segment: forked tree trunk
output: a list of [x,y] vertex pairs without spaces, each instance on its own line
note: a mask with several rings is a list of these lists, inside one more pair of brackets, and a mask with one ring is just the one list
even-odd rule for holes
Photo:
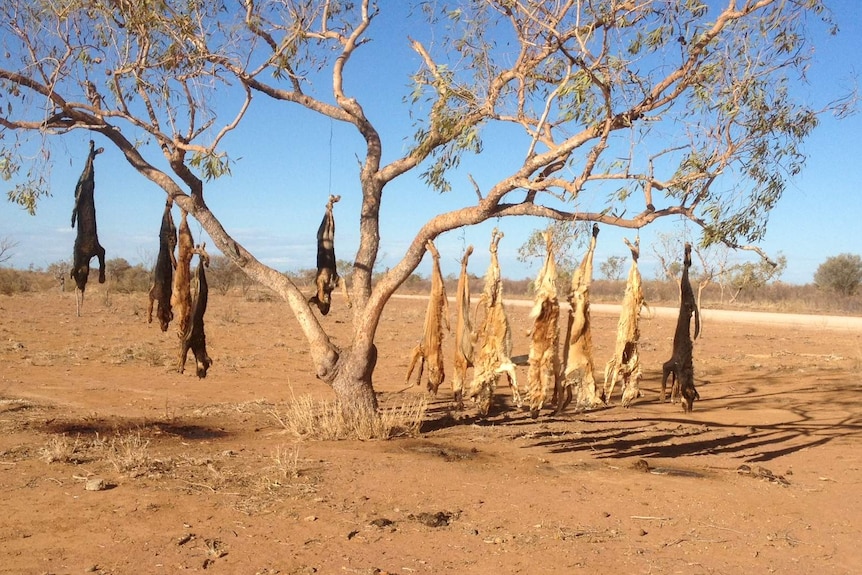
[[377,360],[377,350],[375,345],[356,344],[352,348],[343,350],[335,367],[334,376],[329,382],[336,396],[336,400],[343,410],[357,416],[367,415],[371,417],[375,414],[378,406],[376,395],[373,388],[373,374]]

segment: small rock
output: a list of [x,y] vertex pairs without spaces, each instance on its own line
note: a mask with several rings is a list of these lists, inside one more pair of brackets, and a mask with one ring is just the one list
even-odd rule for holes
[[104,490],[108,488],[108,484],[104,479],[100,478],[92,478],[87,480],[84,486],[85,490],[90,491],[99,491]]
[[178,538],[177,543],[178,546],[182,546],[190,541],[194,538],[194,534],[190,533],[187,533],[182,536]]
[[650,471],[650,467],[647,461],[643,459],[637,459],[632,466],[635,470],[647,473]]
[[443,511],[434,513],[423,512],[416,515],[411,514],[408,518],[415,520],[425,525],[425,526],[435,528],[448,526],[453,517],[452,513],[442,512]]
[[386,518],[378,518],[371,521],[370,520],[370,524],[379,528],[383,528],[388,527],[394,525],[393,521]]

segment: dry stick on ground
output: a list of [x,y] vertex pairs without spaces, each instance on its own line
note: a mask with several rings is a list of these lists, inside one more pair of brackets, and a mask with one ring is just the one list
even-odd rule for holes
[[89,152],[85,167],[77,183],[75,191],[75,201],[71,219],[71,226],[75,227],[77,222],[77,231],[73,251],[73,264],[70,276],[76,283],[76,314],[80,317],[83,304],[84,294],[89,274],[89,262],[95,255],[98,259],[99,265],[99,283],[105,283],[105,249],[100,245],[97,234],[96,212],[94,198],[95,185],[94,178],[94,157],[103,152],[104,148],[95,149],[92,139],[89,143]]
[[[698,337],[700,330],[700,318],[699,311],[689,278],[689,269],[691,265],[691,244],[686,243],[684,249],[683,271],[680,283],[680,310],[673,340],[673,349],[671,358],[663,364],[663,370],[660,400],[665,401],[667,378],[671,375],[671,402],[682,395],[682,405],[685,412],[691,412],[694,400],[699,399],[699,395],[694,385],[693,364],[693,340]],[[691,335],[691,322],[693,314],[695,322],[694,336]]]
[[639,324],[640,310],[645,304],[641,277],[637,263],[639,256],[639,237],[633,246],[626,238],[625,243],[631,250],[632,262],[627,282],[619,319],[615,351],[613,358],[606,364],[604,386],[602,398],[605,403],[609,403],[615,386],[618,380],[622,379],[622,395],[621,406],[627,407],[637,398],[642,395],[639,389],[639,384],[642,377],[638,348],[640,335]]
[[334,249],[335,221],[333,211],[333,205],[341,199],[341,195],[330,195],[324,217],[319,227],[317,235],[317,256],[316,293],[307,301],[316,305],[320,311],[322,315],[328,315],[331,304],[331,292],[340,285],[348,307],[352,307],[345,281],[337,274],[337,262]]
[[568,299],[570,306],[567,328],[563,362],[565,367],[564,376],[558,380],[554,395],[554,401],[556,405],[555,414],[561,413],[572,400],[573,393],[572,388],[577,388],[577,396],[576,405],[591,409],[602,403],[595,381],[590,322],[589,291],[593,270],[593,259],[599,228],[594,223],[589,247],[581,263],[574,272]]
[[473,366],[473,357],[476,335],[473,331],[470,319],[470,294],[469,277],[467,271],[468,260],[473,251],[473,246],[469,245],[461,259],[461,269],[458,282],[456,300],[456,323],[454,361],[454,371],[452,379],[453,396],[458,409],[463,409],[463,391],[468,367]]
[[484,316],[477,334],[477,347],[474,351],[474,372],[468,395],[477,402],[479,414],[485,416],[489,412],[492,398],[499,375],[506,372],[511,387],[515,403],[519,408],[523,402],[518,388],[514,365],[511,359],[512,339],[509,323],[503,305],[502,283],[497,252],[499,241],[504,235],[495,228],[492,233],[492,238],[490,247],[491,261],[485,277],[484,289],[480,299],[479,308],[484,311]]
[[[178,231],[178,247],[176,259],[177,263],[173,281],[171,300],[175,321],[176,328],[181,350],[185,337],[188,332],[191,316],[191,301],[190,285],[191,275],[190,266],[194,251],[194,243],[188,223],[186,210],[181,211],[181,221]],[[177,370],[181,372],[185,357],[181,354],[178,360]]]
[[199,259],[191,289],[193,295],[191,309],[191,315],[187,330],[182,339],[180,357],[179,372],[183,373],[188,352],[190,348],[196,360],[196,375],[200,378],[205,378],[212,361],[206,352],[206,338],[204,328],[204,315],[206,311],[208,300],[208,285],[206,277],[205,268],[209,266],[210,259],[205,249],[205,243],[193,249]]
[[406,379],[408,383],[412,374],[418,363],[418,371],[416,379],[416,385],[420,384],[426,362],[428,366],[428,376],[427,389],[435,396],[439,387],[445,380],[445,375],[443,353],[443,327],[450,331],[448,301],[446,295],[442,273],[440,267],[440,255],[433,243],[429,240],[426,244],[427,251],[432,254],[433,266],[431,284],[431,292],[425,318],[422,340],[412,351],[411,359]]
[[546,259],[535,281],[536,297],[530,316],[534,323],[530,333],[531,340],[529,355],[528,386],[528,399],[531,417],[536,419],[546,400],[549,389],[555,389],[560,369],[558,351],[558,342],[559,304],[557,295],[556,280],[557,271],[553,251],[551,232],[544,232],[547,249]]
[[166,332],[170,322],[173,318],[171,303],[173,272],[177,265],[177,261],[174,253],[177,243],[177,231],[171,214],[172,200],[168,198],[164,211],[159,234],[159,251],[153,271],[152,285],[149,291],[148,318],[148,323],[152,323],[153,307],[157,301],[157,315],[162,332]]

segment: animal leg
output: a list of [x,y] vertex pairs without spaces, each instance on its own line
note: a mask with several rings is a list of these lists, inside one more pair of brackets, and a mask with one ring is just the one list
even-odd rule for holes
[[616,359],[611,359],[606,368],[606,377],[602,393],[600,398],[603,403],[608,404],[611,400],[612,394],[620,375],[620,370],[616,363]]
[[509,359],[500,364],[500,366],[496,368],[495,373],[500,374],[506,373],[509,384],[512,390],[513,400],[516,406],[520,408],[523,404],[523,399],[520,392],[517,381],[514,364]]
[[178,359],[177,369],[178,373],[183,374],[188,352],[190,348],[190,346],[188,338],[183,338],[181,345],[180,353]]
[[425,354],[422,344],[418,344],[411,352],[411,359],[407,375],[405,380],[409,385],[411,376],[418,363],[419,368],[416,380],[416,385],[421,384],[421,377],[424,370]]
[[105,264],[105,250],[102,246],[97,243],[96,248],[96,255],[98,259],[99,265],[99,283],[105,283],[106,279],[105,272],[106,269]]
[[338,277],[337,281],[341,288],[343,295],[346,300],[348,308],[352,308],[352,303],[350,299],[345,279],[339,276]]
[[149,299],[147,317],[147,323],[150,324],[152,323],[152,316],[155,298],[154,291],[152,287],[148,294]]
[[642,396],[642,394],[639,389],[639,384],[641,377],[641,373],[639,371],[635,373],[630,373],[625,376],[623,382],[623,391],[621,403],[622,407],[629,407],[634,400]]
[[558,390],[556,397],[556,407],[554,413],[556,415],[560,415],[571,402],[573,394],[571,385],[565,385]]
[[666,397],[667,381],[669,376],[671,376],[671,385],[673,388],[675,377],[674,378],[675,370],[675,364],[672,358],[662,365],[662,379],[660,397],[660,402],[666,402]]

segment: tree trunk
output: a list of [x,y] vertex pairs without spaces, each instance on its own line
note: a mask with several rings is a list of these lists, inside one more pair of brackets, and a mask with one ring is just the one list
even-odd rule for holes
[[377,349],[375,345],[355,344],[353,347],[342,352],[332,380],[330,384],[342,409],[353,415],[375,415],[377,408],[377,399],[373,387],[373,374],[377,360]]

